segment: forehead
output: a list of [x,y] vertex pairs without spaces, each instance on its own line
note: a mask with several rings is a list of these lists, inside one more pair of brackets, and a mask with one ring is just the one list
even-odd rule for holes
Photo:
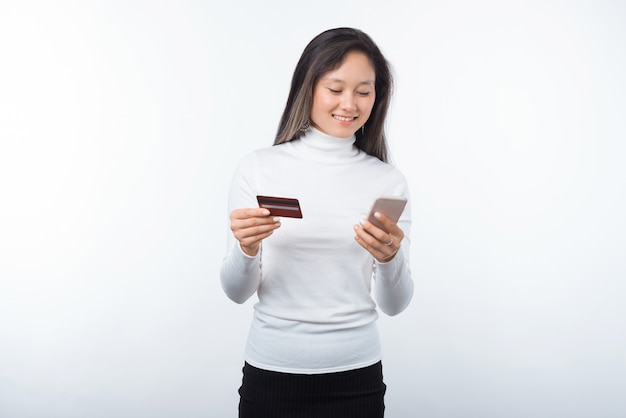
[[361,52],[351,52],[346,55],[344,59],[338,67],[323,74],[320,80],[342,82],[355,81],[361,83],[374,83],[375,79],[375,72],[373,64],[367,56]]

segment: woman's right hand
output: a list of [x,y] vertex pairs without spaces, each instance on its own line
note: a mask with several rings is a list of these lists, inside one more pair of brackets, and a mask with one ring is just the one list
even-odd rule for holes
[[258,253],[261,241],[271,235],[275,229],[280,228],[280,218],[270,216],[270,210],[262,208],[245,208],[233,210],[230,215],[230,228],[238,241],[243,252],[250,256],[254,256]]

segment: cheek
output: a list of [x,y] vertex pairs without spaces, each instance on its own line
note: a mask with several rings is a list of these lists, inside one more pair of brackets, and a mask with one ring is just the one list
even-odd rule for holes
[[314,99],[314,104],[317,103],[318,107],[321,107],[325,108],[333,105],[333,97],[329,95],[325,94],[318,94]]
[[326,96],[322,95],[317,95],[313,97],[312,109],[312,113],[326,113],[328,110],[333,108],[334,106],[332,99]]
[[362,111],[368,114],[368,116],[371,112],[375,103],[375,98],[367,98],[369,99],[363,102],[361,107]]

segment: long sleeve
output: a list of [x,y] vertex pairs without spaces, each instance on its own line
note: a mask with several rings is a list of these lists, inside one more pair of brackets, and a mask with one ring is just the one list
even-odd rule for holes
[[[235,238],[230,230],[228,230],[227,239],[227,253],[222,262],[220,277],[222,287],[226,295],[236,303],[243,303],[251,297],[258,289],[261,282],[260,263],[260,252],[254,257],[245,254],[241,249],[239,243]],[[254,186],[251,182],[255,177],[256,164],[253,155],[249,155],[239,163],[231,181],[228,203],[228,213],[235,209],[256,206]]]
[[408,306],[412,298],[414,290],[414,284],[412,279],[408,261],[407,262],[409,241],[406,237],[403,242],[400,250],[392,260],[386,263],[375,262],[376,276],[376,280],[374,288],[374,296],[379,307],[385,314],[392,316],[399,314]]
[[231,247],[231,250],[224,259],[222,265],[220,272],[220,276],[222,287],[226,295],[232,300],[237,303],[243,303],[251,297],[257,290],[261,281],[260,268],[260,259],[259,255],[252,257],[247,255],[242,251],[237,243]]

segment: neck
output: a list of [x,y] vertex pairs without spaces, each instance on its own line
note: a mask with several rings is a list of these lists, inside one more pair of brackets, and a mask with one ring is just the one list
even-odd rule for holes
[[347,138],[339,138],[324,133],[315,128],[310,128],[300,139],[296,145],[312,155],[328,159],[342,159],[358,155],[359,151],[354,144],[356,137],[353,135]]

